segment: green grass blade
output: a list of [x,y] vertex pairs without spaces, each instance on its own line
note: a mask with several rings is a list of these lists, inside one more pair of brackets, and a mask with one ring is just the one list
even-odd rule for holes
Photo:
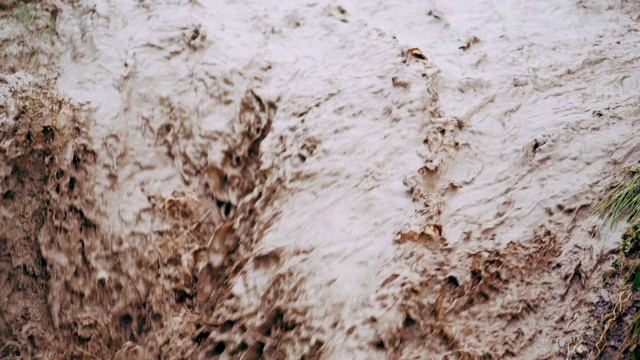
[[622,168],[622,172],[630,175],[630,179],[619,184],[601,201],[597,204],[593,211],[594,214],[605,220],[606,224],[611,227],[618,221],[623,218],[629,222],[636,220],[640,215],[640,164],[629,167]]

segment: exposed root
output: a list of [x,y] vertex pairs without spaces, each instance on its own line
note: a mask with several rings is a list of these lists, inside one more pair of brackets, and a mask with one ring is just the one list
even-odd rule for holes
[[629,289],[625,289],[625,290],[617,294],[617,299],[611,311],[603,315],[602,322],[605,324],[601,334],[596,344],[597,352],[595,358],[600,359],[606,347],[606,340],[608,332],[611,327],[618,319],[625,309],[625,305],[630,299],[632,294]]

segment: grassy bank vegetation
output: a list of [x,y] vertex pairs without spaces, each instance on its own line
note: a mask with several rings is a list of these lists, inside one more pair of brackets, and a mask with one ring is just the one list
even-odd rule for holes
[[[638,165],[622,168],[624,179],[594,208],[594,213],[603,219],[606,225],[611,227],[622,220],[629,224],[621,239],[619,253],[612,266],[604,275],[605,287],[613,288],[616,293],[614,297],[615,301],[602,317],[602,332],[596,344],[596,359],[603,358],[604,354],[617,353],[619,359],[640,359],[640,313],[636,305],[640,299],[640,233],[640,163]],[[617,328],[623,331],[609,331],[613,328]]]

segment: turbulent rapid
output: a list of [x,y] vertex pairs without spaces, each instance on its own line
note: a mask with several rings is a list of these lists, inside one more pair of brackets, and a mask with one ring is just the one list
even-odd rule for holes
[[153,1],[112,0],[63,2],[45,0],[26,4],[0,0],[0,160],[0,299],[5,300],[0,323],[1,358],[59,358],[384,359],[567,358],[588,355],[598,303],[615,295],[602,290],[602,277],[620,234],[601,227],[590,212],[621,166],[638,162],[636,135],[640,129],[640,27],[637,3],[621,1],[402,1]]

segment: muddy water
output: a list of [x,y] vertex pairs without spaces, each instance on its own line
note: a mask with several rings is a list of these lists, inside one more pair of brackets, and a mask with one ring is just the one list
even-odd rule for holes
[[[471,5],[464,1],[340,2],[177,1],[139,2],[113,0],[72,5],[57,4],[57,89],[83,108],[81,150],[59,181],[74,188],[54,196],[62,208],[43,224],[38,239],[49,277],[46,303],[58,341],[79,355],[110,353],[117,357],[266,358],[448,358],[492,357],[546,358],[586,352],[579,342],[588,331],[592,303],[611,295],[597,291],[608,254],[619,236],[597,227],[589,212],[619,166],[637,161],[640,73],[638,8],[624,2],[490,1]],[[405,53],[408,48],[419,48],[424,57]],[[77,217],[54,216],[69,211]]]

